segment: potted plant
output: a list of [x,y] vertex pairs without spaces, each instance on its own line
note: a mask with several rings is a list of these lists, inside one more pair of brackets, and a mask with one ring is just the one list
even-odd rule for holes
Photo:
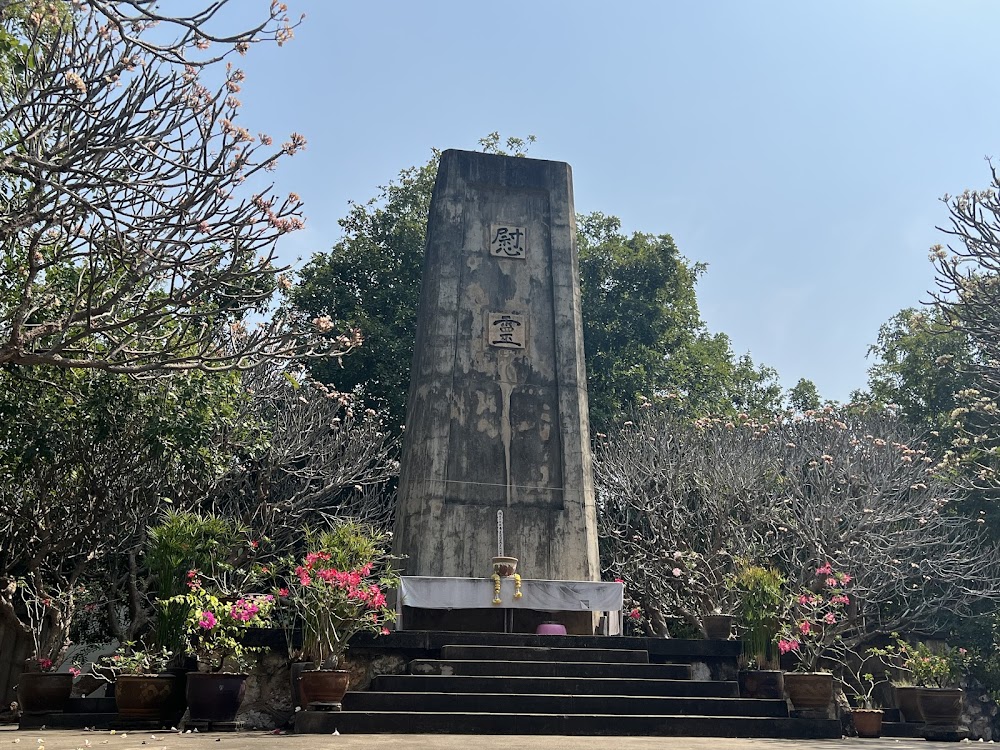
[[883,711],[877,703],[874,693],[878,686],[889,681],[886,672],[886,664],[880,658],[882,651],[876,648],[871,648],[861,654],[852,649],[845,649],[840,661],[841,670],[838,678],[844,691],[849,697],[853,725],[859,737],[873,738],[880,737],[883,717]]
[[801,590],[786,603],[786,614],[778,636],[777,644],[780,654],[790,654],[795,660],[794,671],[784,676],[785,690],[795,709],[808,715],[826,715],[833,698],[833,674],[819,669],[820,660],[826,654],[836,654],[846,622],[845,607],[851,602],[845,590],[852,579],[849,574],[834,570],[828,561],[816,568],[812,585]]
[[921,689],[918,694],[919,706],[924,722],[929,725],[956,727],[960,724],[963,707],[963,692],[959,685],[968,667],[970,658],[966,649],[944,645],[933,648],[927,644],[920,642],[906,649],[904,663]]
[[922,688],[915,683],[912,672],[907,665],[908,659],[909,644],[901,638],[898,633],[891,633],[892,642],[884,647],[870,649],[887,667],[895,698],[895,704],[900,712],[902,721],[909,723],[923,723],[923,716],[919,706],[919,693]]
[[309,552],[297,563],[291,566],[292,576],[279,591],[280,601],[294,612],[294,619],[301,629],[301,658],[319,666],[315,669],[302,671],[299,678],[302,705],[318,704],[336,710],[349,686],[348,671],[337,668],[353,634],[365,631],[375,634],[388,634],[387,624],[395,619],[395,613],[387,604],[384,591],[398,584],[398,575],[387,549],[389,537],[354,522],[346,522],[319,534],[307,531],[306,536]]
[[221,595],[205,587],[212,582],[202,578],[195,569],[187,573],[188,593],[174,597],[169,601],[183,607],[187,614],[184,626],[184,648],[197,659],[200,671],[187,674],[186,695],[191,720],[207,722],[232,722],[243,700],[249,655],[261,649],[243,645],[243,636],[248,629],[266,626],[274,601],[274,595],[247,594]]
[[74,679],[79,673],[79,669],[72,667],[64,671],[60,671],[70,645],[68,637],[63,637],[68,629],[65,622],[72,610],[72,595],[68,592],[49,593],[35,586],[27,579],[18,579],[12,582],[14,594],[19,598],[25,615],[24,622],[32,638],[33,654],[24,662],[24,670],[18,679],[17,694],[19,709],[25,714],[37,714],[63,711],[71,695]]
[[774,568],[744,562],[739,564],[730,585],[737,596],[738,630],[742,646],[739,662],[740,668],[738,676],[741,697],[754,698],[780,699],[784,693],[782,674],[780,670],[776,640],[784,597],[785,577]]
[[173,653],[164,648],[158,651],[140,649],[135,642],[126,642],[112,655],[101,657],[91,668],[92,673],[108,682],[113,682],[118,714],[122,719],[137,719],[164,720],[169,718],[178,706],[179,676],[165,672]]

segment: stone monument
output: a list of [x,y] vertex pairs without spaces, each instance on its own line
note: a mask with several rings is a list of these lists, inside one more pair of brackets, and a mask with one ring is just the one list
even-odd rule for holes
[[406,576],[485,577],[491,575],[491,558],[497,554],[497,510],[502,510],[507,554],[519,558],[518,572],[528,579],[600,581],[571,171],[567,163],[449,150],[442,154],[430,211],[416,342],[411,374],[396,525],[395,552],[403,555]]

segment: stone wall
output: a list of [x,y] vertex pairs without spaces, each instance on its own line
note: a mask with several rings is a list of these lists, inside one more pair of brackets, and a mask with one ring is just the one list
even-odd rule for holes
[[965,680],[962,687],[965,691],[963,721],[970,731],[970,739],[975,740],[981,739],[990,742],[1000,740],[1000,707],[985,688],[977,682],[970,680]]
[[[292,703],[289,662],[283,653],[267,650],[259,655],[246,683],[246,694],[237,721],[244,723],[247,729],[268,730],[289,726],[294,712]],[[403,674],[410,660],[400,652],[358,648],[349,650],[342,666],[350,672],[350,690],[364,690],[369,688],[373,679],[380,674]]]

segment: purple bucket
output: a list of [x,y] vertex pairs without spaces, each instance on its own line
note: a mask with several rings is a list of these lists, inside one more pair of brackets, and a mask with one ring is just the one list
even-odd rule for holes
[[538,626],[535,632],[539,635],[566,635],[567,633],[565,626],[556,622],[544,622]]

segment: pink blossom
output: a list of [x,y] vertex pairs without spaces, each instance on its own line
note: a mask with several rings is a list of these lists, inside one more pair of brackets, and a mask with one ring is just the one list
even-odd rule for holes
[[51,669],[53,663],[51,659],[42,657],[38,659],[39,667],[43,670],[47,670]]
[[68,670],[69,674],[71,674],[74,678],[78,677],[81,673],[80,669],[76,667],[70,667]]
[[287,588],[279,588],[278,591],[278,595],[281,597],[288,597],[289,595],[289,589]]
[[390,633],[389,629],[386,627],[382,627],[380,630],[381,635],[389,635]]
[[816,575],[820,576],[825,575],[829,575],[832,573],[832,569],[830,563],[826,562],[820,567],[816,569]]
[[798,628],[801,634],[808,634],[811,630],[811,626],[809,621],[804,621],[799,624]]
[[830,598],[831,603],[841,605],[846,605],[850,604],[850,600],[848,596],[844,595],[835,595]]
[[836,578],[832,577],[828,577],[826,580],[826,585],[832,587],[836,586],[838,582]]
[[793,651],[798,651],[800,646],[799,641],[794,639],[780,639],[778,642],[779,653],[784,654]]
[[830,624],[834,624],[836,621],[836,617],[833,612],[828,612],[823,619],[825,623]]
[[679,577],[682,575],[682,571],[678,568],[673,568],[672,571],[672,575],[675,577]]
[[201,618],[199,621],[199,626],[204,629],[209,630],[215,627],[217,620],[215,616],[211,611],[206,610],[202,612]]
[[638,608],[633,608],[629,613],[629,617],[634,620],[640,620],[640,612]]
[[798,597],[799,604],[804,606],[812,604],[813,598],[811,595],[803,594]]
[[624,584],[624,583],[623,579],[619,578],[615,578],[614,581],[615,583],[619,583]]
[[307,570],[301,566],[297,566],[294,571],[299,580],[300,584],[303,586],[309,586],[312,581]]
[[847,584],[851,582],[852,578],[851,574],[844,573],[840,575],[840,580],[842,584]]

